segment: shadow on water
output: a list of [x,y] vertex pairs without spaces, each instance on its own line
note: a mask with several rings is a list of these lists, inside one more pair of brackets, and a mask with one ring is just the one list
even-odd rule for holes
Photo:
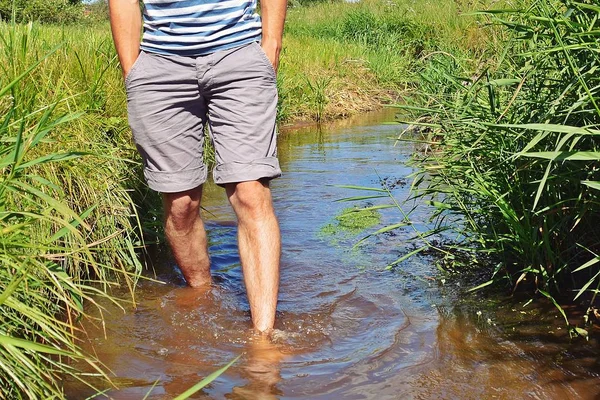
[[[464,305],[459,294],[440,283],[434,264],[427,256],[412,258],[390,271],[384,267],[410,249],[406,243],[411,231],[382,235],[357,248],[351,247],[361,236],[353,234],[323,234],[323,227],[350,204],[335,201],[355,194],[335,185],[379,186],[381,179],[394,183],[394,194],[402,199],[408,190],[402,179],[412,172],[402,163],[415,151],[408,145],[392,146],[400,127],[377,122],[392,119],[390,113],[374,121],[318,130],[292,131],[281,134],[280,157],[284,176],[272,185],[283,237],[281,294],[273,343],[255,336],[250,329],[250,317],[237,254],[235,220],[221,189],[208,185],[203,203],[209,236],[214,285],[205,291],[187,288],[172,261],[161,248],[154,260],[156,277],[139,282],[136,307],[103,304],[105,323],[85,323],[82,344],[111,370],[115,386],[97,398],[132,399],[172,399],[241,353],[240,361],[193,398],[202,399],[509,399],[522,398],[541,399],[598,398],[600,384],[597,341],[570,343],[567,337],[555,333],[560,325],[551,311],[535,317],[512,311],[511,305],[477,312],[479,304]],[[74,382],[64,383],[69,399],[84,399],[94,393]],[[397,211],[382,210],[382,223],[398,222]],[[368,204],[383,204],[387,199],[371,199]],[[100,388],[109,388],[108,383],[99,381]]]

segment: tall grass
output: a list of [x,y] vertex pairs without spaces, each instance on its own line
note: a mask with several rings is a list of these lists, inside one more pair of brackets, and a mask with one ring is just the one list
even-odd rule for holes
[[[98,121],[107,107],[100,94],[108,87],[103,83],[104,72],[113,67],[112,55],[94,64],[77,68],[83,83],[76,84],[69,75],[73,61],[70,44],[40,32],[35,25],[1,24],[0,39],[3,61],[0,72],[0,255],[0,393],[2,398],[19,399],[62,398],[61,377],[67,374],[80,378],[70,364],[72,359],[83,359],[103,375],[101,365],[92,357],[81,352],[78,347],[79,321],[86,316],[86,308],[94,305],[96,296],[107,296],[111,286],[125,284],[132,290],[141,268],[135,248],[140,242],[130,190],[135,187],[135,164],[123,157],[133,148],[117,131],[110,138],[104,128],[106,120]],[[95,46],[81,57],[102,54],[103,46]]]
[[431,151],[413,161],[417,170],[414,197],[428,200],[435,208],[433,233],[445,231],[446,249],[470,251],[476,259],[491,256],[500,263],[492,275],[495,281],[503,280],[513,288],[526,287],[557,304],[565,300],[585,300],[585,306],[595,307],[600,283],[599,255],[600,243],[600,83],[598,71],[600,64],[600,7],[592,2],[563,0],[540,0],[518,10],[495,10],[479,12],[511,34],[498,53],[487,56],[498,61],[494,64],[483,64],[478,70],[462,73],[454,58],[446,55],[437,55],[423,74],[421,103],[411,110],[421,116],[423,140],[429,143]]
[[[86,307],[94,306],[94,297],[107,295],[113,285],[126,285],[133,291],[141,266],[135,251],[141,243],[140,227],[156,232],[156,196],[149,194],[140,180],[141,168],[127,126],[125,96],[120,72],[107,24],[62,26],[23,25],[0,23],[0,167],[2,174],[0,182],[0,322],[0,395],[6,398],[62,398],[59,376],[66,374],[80,377],[70,366],[71,359],[85,359],[102,375],[102,365],[78,349],[79,320],[85,317]],[[280,87],[280,121],[311,117],[322,119],[344,116],[376,107],[380,101],[417,82],[413,71],[434,53],[460,47],[455,32],[471,32],[475,19],[459,19],[456,14],[470,10],[467,1],[418,2],[395,4],[371,1],[359,5],[326,3],[290,11],[278,83]],[[480,52],[480,36],[470,35],[468,47]]]
[[412,91],[419,79],[417,72],[426,64],[432,53],[445,52],[459,53],[466,64],[474,60],[468,59],[481,53],[487,45],[487,33],[479,28],[478,18],[464,15],[489,1],[479,3],[445,0],[434,2],[424,0],[391,2],[375,0],[365,0],[355,4],[340,2],[322,2],[303,7],[294,7],[288,12],[279,80],[280,94],[280,121],[311,118],[316,120],[343,117],[374,109]]

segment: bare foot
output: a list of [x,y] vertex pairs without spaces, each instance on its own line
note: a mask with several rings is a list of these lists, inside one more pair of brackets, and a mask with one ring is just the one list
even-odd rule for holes
[[199,305],[211,300],[211,295],[212,287],[210,284],[199,287],[192,287],[190,286],[174,289],[173,295],[174,295],[175,304],[178,308],[189,309],[198,307]]
[[249,381],[245,386],[233,388],[232,399],[261,399],[269,400],[278,399],[282,394],[276,386],[281,380],[280,371],[282,360],[289,356],[281,351],[281,346],[274,344],[271,340],[270,333],[255,333],[249,340],[247,352],[246,363],[242,367],[242,375]]

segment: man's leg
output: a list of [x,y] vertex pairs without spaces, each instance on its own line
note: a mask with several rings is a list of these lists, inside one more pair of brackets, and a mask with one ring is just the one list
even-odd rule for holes
[[260,332],[269,332],[274,326],[279,284],[279,267],[281,248],[280,230],[274,211],[268,182],[254,181],[226,185],[227,196],[238,218],[238,243],[245,284],[248,296],[254,328]]
[[163,199],[165,218],[165,232],[176,261],[190,287],[197,287],[209,285],[211,281],[210,264],[207,247],[207,236],[199,212],[202,193],[202,186],[188,191],[175,193],[163,193]]

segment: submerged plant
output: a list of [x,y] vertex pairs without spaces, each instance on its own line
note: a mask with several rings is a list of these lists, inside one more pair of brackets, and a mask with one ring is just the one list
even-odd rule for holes
[[333,218],[332,222],[322,227],[319,234],[323,237],[333,238],[335,240],[343,237],[354,236],[381,223],[381,215],[377,209],[369,208],[370,207],[363,208],[354,206],[346,208]]

